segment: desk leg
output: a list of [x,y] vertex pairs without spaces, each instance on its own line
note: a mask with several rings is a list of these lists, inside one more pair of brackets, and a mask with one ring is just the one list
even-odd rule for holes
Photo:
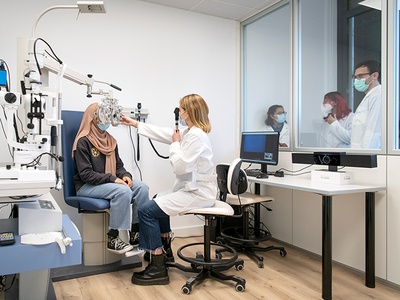
[[328,300],[332,299],[332,196],[322,196],[322,297],[324,300]]
[[[255,205],[254,203],[254,228],[258,229],[261,228],[260,209],[261,211],[260,203],[256,203]],[[260,185],[259,183],[255,183],[255,194],[260,195]],[[255,233],[254,233],[256,237],[260,237],[260,232],[259,230],[255,230]]]
[[365,207],[365,214],[366,212],[365,219],[365,237],[366,241],[365,250],[365,285],[370,288],[375,288],[375,192],[366,192],[365,197],[366,202]]

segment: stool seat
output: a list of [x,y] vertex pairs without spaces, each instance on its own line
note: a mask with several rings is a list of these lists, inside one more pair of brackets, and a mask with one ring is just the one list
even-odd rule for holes
[[230,216],[234,214],[234,210],[233,209],[228,203],[217,200],[216,200],[213,206],[211,207],[201,208],[191,209],[180,214],[182,215],[191,214],[204,215],[211,214],[209,215],[222,216]]
[[230,204],[230,205],[239,206],[251,205],[257,203],[274,201],[274,198],[269,196],[263,196],[246,192],[240,195],[240,202],[237,195],[233,195],[229,194],[227,196],[226,202]]

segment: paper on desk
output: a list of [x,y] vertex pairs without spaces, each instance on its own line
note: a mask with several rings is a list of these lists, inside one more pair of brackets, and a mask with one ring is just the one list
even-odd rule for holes
[[57,237],[62,240],[63,238],[62,233],[60,232],[47,232],[45,233],[38,233],[26,234],[21,236],[21,244],[40,245],[49,244],[55,242]]

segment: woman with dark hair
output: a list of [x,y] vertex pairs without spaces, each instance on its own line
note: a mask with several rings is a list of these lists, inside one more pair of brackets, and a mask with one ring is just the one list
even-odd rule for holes
[[345,148],[350,147],[351,137],[351,132],[353,116],[354,115],[348,105],[343,95],[338,92],[329,92],[324,97],[323,103],[321,106],[321,110],[323,113],[323,118],[324,122],[320,134],[320,146],[331,148]]
[[287,112],[285,112],[282,105],[273,105],[268,108],[267,114],[267,118],[265,121],[266,126],[266,130],[271,131],[275,131],[280,133],[279,143],[280,147],[290,147],[290,130],[289,126],[286,121]]

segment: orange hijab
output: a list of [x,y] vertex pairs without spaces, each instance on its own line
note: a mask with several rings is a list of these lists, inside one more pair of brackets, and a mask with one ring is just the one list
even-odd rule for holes
[[93,145],[95,147],[103,154],[106,155],[106,161],[105,172],[116,176],[116,163],[115,150],[117,143],[115,139],[106,131],[100,130],[97,125],[98,124],[98,120],[95,114],[97,113],[99,107],[98,103],[91,103],[85,111],[82,119],[81,124],[73,144],[72,151],[72,157],[74,157],[74,153],[76,149],[78,140],[82,137],[86,136]]

